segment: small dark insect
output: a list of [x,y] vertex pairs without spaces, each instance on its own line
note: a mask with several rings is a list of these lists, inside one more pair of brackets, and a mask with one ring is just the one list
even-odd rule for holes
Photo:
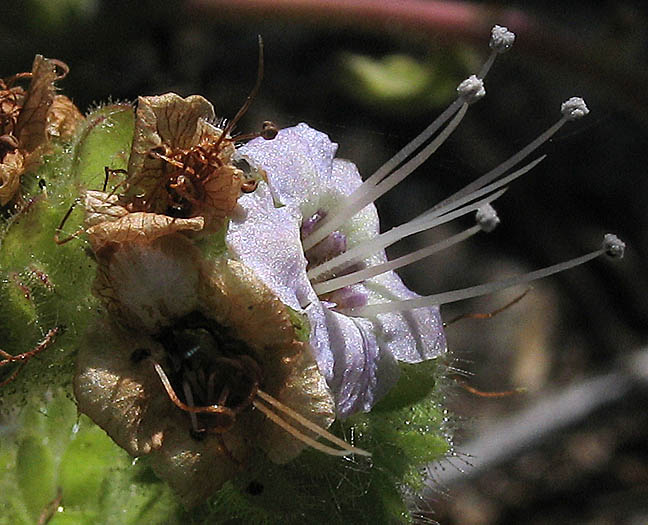
[[259,495],[263,492],[264,488],[263,484],[257,481],[251,481],[247,487],[246,491],[251,495],[256,496],[254,495]]

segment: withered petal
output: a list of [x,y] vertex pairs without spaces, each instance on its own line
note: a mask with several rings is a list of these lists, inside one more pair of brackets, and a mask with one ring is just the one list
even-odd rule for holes
[[24,170],[25,157],[19,149],[6,154],[0,166],[0,205],[4,206],[10,202],[19,189],[20,185],[20,178]]
[[[180,498],[185,507],[190,508],[203,502],[212,495],[227,481],[239,473],[242,465],[249,455],[249,448],[241,431],[248,429],[235,428],[221,435],[222,444],[216,436],[207,436],[203,441],[197,441],[189,437],[188,429],[186,423],[181,426],[169,427],[164,436],[164,446],[152,452],[151,463],[154,471],[159,477],[167,482]],[[180,414],[183,418],[188,419],[186,414]],[[254,433],[249,432],[251,438]],[[239,460],[241,464],[234,462]]]
[[[130,189],[126,195],[144,194],[148,201],[155,201],[155,192],[162,191],[160,184],[165,167],[165,161],[150,155],[151,151],[163,145],[173,149],[188,149],[196,145],[207,136],[220,134],[209,122],[214,120],[215,116],[212,104],[201,96],[195,95],[183,98],[174,93],[168,93],[160,96],[139,97],[138,101],[133,142],[128,168]],[[154,208],[157,212],[163,210]],[[166,206],[166,201],[162,204]]]
[[150,455],[151,465],[158,476],[167,482],[181,498],[186,507],[190,507],[203,501],[221,487],[223,483],[239,472],[240,467],[231,457],[244,459],[248,456],[247,443],[236,428],[228,432],[223,438],[227,451],[216,435],[209,435],[199,442],[190,436],[190,418],[172,404],[149,361],[134,362],[130,357],[134,350],[143,348],[149,351],[154,358],[161,359],[164,351],[158,343],[133,331],[124,331],[108,321],[99,321],[89,332],[77,358],[77,370],[74,380],[74,389],[79,408],[104,430],[118,445],[134,456]]
[[[296,340],[295,330],[291,323],[287,308],[267,286],[245,265],[235,260],[224,259],[212,265],[206,279],[202,279],[201,295],[206,314],[216,319],[220,323],[232,329],[236,336],[246,342],[254,351],[264,375],[263,390],[276,399],[294,410],[324,429],[328,428],[335,419],[333,397],[306,344]],[[273,462],[284,463],[294,458],[305,447],[304,443],[296,439],[283,429],[268,420],[262,432],[258,434],[258,442]],[[295,425],[294,421],[282,416],[290,425]]]
[[108,257],[100,257],[98,271],[92,290],[102,301],[111,313],[123,323],[136,329],[153,333],[173,320],[184,316],[199,308],[200,254],[188,239],[180,235],[166,235],[154,240],[144,239],[148,242],[127,242]]
[[16,137],[20,140],[21,149],[31,152],[46,142],[47,138],[46,130],[48,113],[54,99],[55,93],[54,83],[57,79],[56,62],[36,54],[32,68],[32,77],[16,126]]
[[124,207],[118,204],[119,199],[118,195],[110,195],[102,191],[87,190],[84,197],[85,204],[85,217],[84,222],[86,229],[106,221],[112,222],[128,214],[128,210]]
[[204,226],[204,217],[197,217],[185,219],[172,217],[165,215],[143,212],[132,212],[113,221],[103,221],[89,228],[87,232],[92,246],[95,253],[99,253],[105,246],[133,242],[151,242],[157,238],[182,231],[201,231]]
[[87,333],[78,353],[74,381],[74,390],[79,410],[104,429],[115,442],[133,456],[143,455],[162,445],[165,429],[174,424],[173,410],[154,371],[143,363],[135,364],[131,359],[131,354],[137,349],[146,348],[154,357],[162,355],[163,349],[151,339],[134,331],[124,331],[109,321],[99,320]]
[[[290,374],[274,395],[277,400],[293,409],[323,429],[327,429],[335,419],[335,404],[331,393],[316,363],[309,352],[304,352],[294,364]],[[271,461],[280,464],[287,463],[296,457],[304,448],[304,443],[296,439],[283,429],[269,422],[263,432],[259,437],[259,445],[264,450]],[[281,417],[288,422],[298,427],[289,417]],[[299,429],[315,438],[317,437],[306,430]]]
[[63,95],[56,95],[53,100],[47,116],[47,135],[51,137],[58,137],[64,139],[68,139],[74,136],[78,127],[85,119],[81,112],[69,98]]
[[237,337],[245,341],[253,348],[281,348],[286,356],[301,352],[302,348],[295,338],[294,330],[286,307],[277,297],[256,275],[251,269],[236,260],[224,258],[206,265],[205,278],[201,280],[201,302],[212,317],[233,330]]

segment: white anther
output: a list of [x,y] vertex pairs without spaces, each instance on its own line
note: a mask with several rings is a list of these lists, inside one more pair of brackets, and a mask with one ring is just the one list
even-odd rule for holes
[[486,93],[483,83],[483,80],[474,75],[472,75],[460,83],[457,88],[458,95],[465,103],[471,104],[482,98]]
[[500,220],[494,208],[489,204],[485,204],[476,211],[476,221],[482,230],[488,233],[492,232],[500,222]]
[[491,49],[492,49],[498,53],[503,53],[509,50],[513,45],[515,38],[515,34],[503,26],[495,25],[491,31],[491,37],[489,45]]
[[561,108],[561,112],[563,116],[568,120],[575,120],[583,117],[589,113],[589,110],[583,98],[579,97],[572,97],[566,101],[562,103]]
[[609,233],[604,236],[603,244],[603,248],[608,256],[615,258],[623,258],[626,244],[613,234]]

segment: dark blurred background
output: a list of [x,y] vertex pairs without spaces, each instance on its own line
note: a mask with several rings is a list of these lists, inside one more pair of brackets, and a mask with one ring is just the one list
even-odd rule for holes
[[[474,2],[278,0],[211,1],[27,0],[0,6],[0,76],[29,70],[35,53],[65,61],[72,71],[59,85],[84,111],[106,100],[123,100],[170,91],[207,96],[221,116],[234,116],[255,81],[258,34],[265,41],[265,77],[259,97],[237,128],[242,131],[257,130],[264,119],[284,127],[305,121],[340,143],[339,156],[355,161],[366,177],[437,115],[452,98],[454,87],[487,57],[489,29],[495,23],[508,26],[518,37],[512,51],[500,57],[486,81],[487,97],[472,107],[463,123],[441,150],[409,179],[378,202],[383,229],[404,222],[517,151],[559,118],[559,103],[573,95],[585,97],[592,112],[586,119],[566,126],[541,151],[549,157],[496,204],[503,224],[496,230],[400,272],[409,286],[422,294],[467,286],[540,267],[596,249],[604,233],[615,232],[629,245],[623,261],[600,260],[537,284],[523,300],[491,320],[465,320],[447,327],[454,378],[446,393],[455,435],[455,455],[431,468],[431,489],[417,505],[422,519],[448,524],[543,523],[648,523],[648,270],[648,179],[644,160],[648,149],[648,11],[640,2],[521,2]],[[445,308],[446,320],[464,312],[487,312],[502,306],[525,290],[521,288]],[[457,225],[403,242],[390,252],[394,257],[459,230]],[[495,399],[478,397],[459,387],[460,381],[489,392],[525,387],[526,393]]]

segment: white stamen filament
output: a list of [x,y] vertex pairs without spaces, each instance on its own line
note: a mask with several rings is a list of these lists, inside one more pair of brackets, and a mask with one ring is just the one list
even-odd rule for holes
[[[371,453],[353,446],[322,428],[278,400],[261,390],[257,390],[257,397],[279,410],[306,428],[326,439],[332,443],[342,448],[344,450],[337,450],[322,444],[303,434],[287,423],[276,414],[257,400],[253,401],[254,406],[261,411],[274,422],[302,441],[317,449],[333,455],[339,455],[356,454],[366,456],[371,456]],[[288,425],[289,429],[284,425]]]
[[[460,206],[464,204],[489,193],[509,183],[523,175],[532,169],[544,159],[547,155],[543,155],[506,177],[483,188],[451,203],[440,209],[434,208],[420,215],[405,225],[417,225],[428,224],[436,218],[442,216]],[[311,280],[315,278],[325,271],[332,268],[330,265],[334,264],[341,265],[345,259],[344,254],[343,254],[325,263],[326,265],[322,270],[321,265],[309,270],[308,275]],[[333,282],[339,283],[350,276],[344,276],[334,280],[326,281],[318,284],[314,284],[314,290],[319,294],[325,293],[343,287],[336,284],[337,288],[329,288],[329,286],[333,286]],[[357,274],[366,276],[355,282],[357,282],[385,272],[386,270],[374,273],[374,268],[378,268],[385,265],[380,265],[373,268],[361,270],[362,274],[355,272]],[[355,247],[354,250],[359,250],[359,246],[363,246],[366,243],[372,243],[376,239],[372,239]],[[400,238],[393,241],[392,244],[404,237],[414,233],[404,234]],[[358,258],[357,252],[352,252],[354,258]],[[323,286],[325,282],[331,283],[326,286]],[[344,286],[356,283],[350,283],[342,286]],[[427,256],[422,254],[421,258]]]
[[350,451],[336,449],[323,444],[304,434],[289,424],[267,407],[257,400],[253,400],[253,406],[263,413],[266,417],[283,429],[298,440],[315,449],[326,454],[334,456],[344,456],[351,453]]
[[444,206],[476,190],[493,181],[499,177],[509,169],[521,161],[554,135],[564,124],[570,120],[568,117],[564,116],[562,118],[522,149],[492,170],[449,197],[437,204],[434,209]]
[[[357,213],[370,203],[374,201],[402,180],[433,154],[454,129],[463,116],[459,117],[453,127],[454,119],[442,133],[443,137],[435,147],[431,148],[432,144],[422,151],[407,164],[391,175],[388,175],[420,147],[458,111],[465,113],[470,102],[474,101],[481,97],[465,98],[459,88],[458,97],[427,127],[416,137],[406,145],[372,175],[358,188],[354,192],[340,208],[331,212],[326,218],[322,220],[315,231],[303,241],[304,250],[308,250],[338,228],[343,222]],[[515,35],[506,28],[495,25],[491,31],[491,39],[489,44],[492,51],[475,78],[481,81],[485,78],[498,55],[508,50],[513,44]],[[369,191],[389,176],[394,182],[383,187],[382,191],[375,193]]]
[[394,228],[360,244],[337,256],[311,269],[306,273],[311,283],[318,277],[341,266],[365,257],[389,246],[405,237],[433,228],[476,210],[485,204],[493,202],[506,192],[505,188],[475,203],[470,204],[445,215],[427,220],[415,220]]
[[435,217],[441,216],[475,199],[488,194],[506,185],[525,174],[531,170],[546,158],[546,154],[541,156],[506,177],[481,188],[460,198],[447,203],[441,207],[439,203],[429,210],[414,218],[411,222],[427,221]]
[[499,53],[498,51],[493,50],[484,64],[477,75],[478,78],[484,79],[494,63],[496,58]]
[[442,241],[420,249],[406,255],[387,262],[346,275],[318,283],[313,285],[314,291],[319,295],[361,282],[372,277],[406,266],[424,258],[448,248],[472,236],[482,230],[481,226],[476,225]]
[[372,317],[381,314],[399,311],[404,311],[423,307],[436,306],[493,293],[510,287],[531,282],[574,267],[585,263],[605,253],[609,250],[604,247],[586,255],[525,274],[500,281],[483,284],[467,288],[436,294],[414,299],[375,304],[343,310],[345,314],[352,316]]
[[403,162],[424,143],[446,122],[460,109],[463,104],[462,98],[457,98],[429,125],[416,137],[407,144],[390,159],[386,162],[356,189],[354,193],[360,193],[365,191],[370,187],[377,185],[380,182]]
[[313,247],[338,228],[347,220],[352,217],[366,206],[376,200],[403,180],[431,156],[443,143],[460,123],[468,108],[468,104],[463,104],[457,114],[433,141],[406,163],[375,186],[367,188],[361,192],[355,191],[351,196],[347,198],[343,208],[330,214],[322,221],[314,232],[303,240],[303,246],[305,251]]
[[[438,117],[413,139],[396,153],[367,179],[362,184],[355,192],[364,192],[368,188],[376,185],[380,182],[403,162],[430,138],[446,122],[460,109],[465,102],[461,96],[458,96]],[[483,80],[494,61],[498,53],[493,51],[477,76],[477,77]]]

